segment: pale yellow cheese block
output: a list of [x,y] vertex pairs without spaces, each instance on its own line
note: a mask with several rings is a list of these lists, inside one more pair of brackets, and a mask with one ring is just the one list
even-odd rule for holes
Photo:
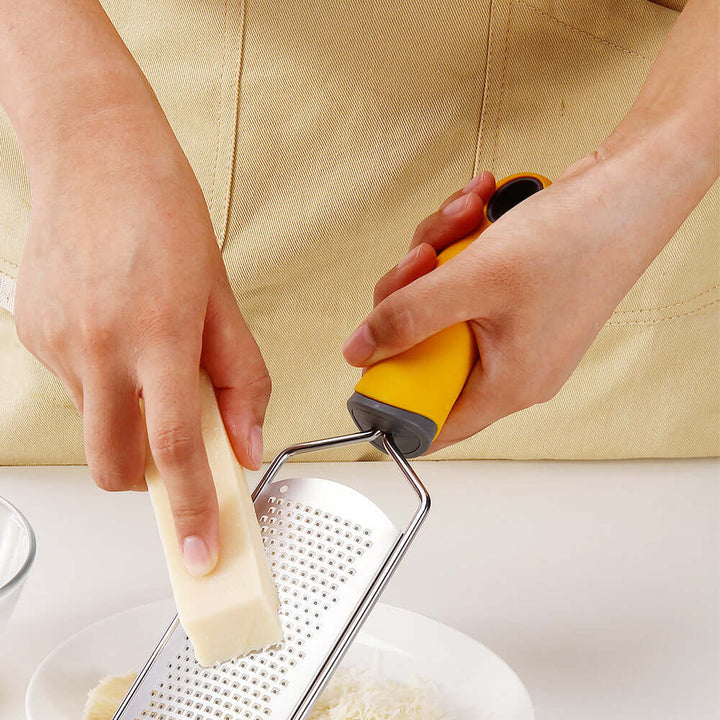
[[206,576],[194,577],[185,568],[166,491],[148,451],[146,478],[166,557],[172,587],[181,623],[192,642],[197,660],[203,665],[210,665],[258,650],[281,641],[284,636],[278,614],[278,598],[246,480],[229,442],[217,404],[214,389],[206,374],[202,373],[200,382],[202,426],[203,437],[217,494],[220,516],[220,553],[217,567]]

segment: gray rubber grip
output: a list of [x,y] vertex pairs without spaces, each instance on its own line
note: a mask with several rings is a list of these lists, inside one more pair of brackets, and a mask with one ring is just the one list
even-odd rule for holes
[[[381,430],[392,437],[401,453],[408,458],[413,458],[424,454],[430,446],[437,432],[437,426],[435,422],[421,415],[386,404],[355,392],[348,400],[347,407],[355,423],[360,430]],[[385,453],[381,438],[372,444]]]

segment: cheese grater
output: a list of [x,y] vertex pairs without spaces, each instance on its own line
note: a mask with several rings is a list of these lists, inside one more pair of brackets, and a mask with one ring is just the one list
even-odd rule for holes
[[[360,432],[294,445],[276,456],[252,496],[279,596],[284,638],[282,643],[212,667],[201,666],[177,617],[173,620],[112,720],[305,720],[416,535],[429,510],[430,496],[406,459],[423,454],[437,436],[475,363],[477,352],[473,332],[466,322],[446,329],[404,353],[374,365],[363,375],[347,405]],[[390,455],[418,498],[418,504],[403,530],[399,530],[379,507],[362,494],[338,482],[316,478],[278,479],[280,468],[294,455],[367,442]],[[484,224],[473,235],[446,249],[437,259],[440,264],[456,256],[490,224],[511,207],[550,183],[540,175],[514,175],[499,182],[485,209]]]
[[[376,430],[295,445],[285,450],[273,461],[254,492],[253,500],[279,595],[284,643],[210,668],[198,665],[190,642],[176,616],[114,716],[114,720],[300,720],[306,718],[343,655],[402,558],[429,510],[430,498],[422,483],[389,437]],[[405,529],[400,532],[380,508],[362,494],[338,482],[315,478],[274,479],[284,463],[295,454],[382,439],[387,452],[393,457],[420,501]]]

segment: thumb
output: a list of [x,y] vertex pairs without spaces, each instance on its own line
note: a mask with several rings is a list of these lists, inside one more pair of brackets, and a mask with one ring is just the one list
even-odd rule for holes
[[347,362],[358,367],[368,366],[408,349],[443,329],[472,317],[472,275],[459,256],[395,292],[379,303],[347,341],[342,351]]
[[233,450],[242,465],[253,470],[259,469],[263,455],[262,427],[271,390],[271,380],[259,349],[239,310],[227,279],[223,273],[210,295],[206,316],[203,338],[202,364],[209,374],[216,389],[218,404]]

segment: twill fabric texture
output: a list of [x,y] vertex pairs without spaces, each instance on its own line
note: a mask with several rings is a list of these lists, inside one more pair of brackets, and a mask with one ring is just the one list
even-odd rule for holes
[[[104,0],[105,9],[150,81],[200,181],[237,300],[270,369],[274,388],[265,429],[266,461],[287,444],[354,430],[345,406],[359,373],[342,361],[341,344],[370,309],[374,282],[404,256],[416,225],[475,173],[487,168],[498,177],[527,169],[554,179],[572,162],[598,147],[629,109],[683,3],[676,0],[470,0],[382,2],[247,0]],[[554,399],[501,420],[473,438],[431,456],[436,459],[685,457],[715,455],[720,451],[718,365],[720,318],[718,191],[716,184],[617,308],[568,382]],[[10,311],[0,309],[0,463],[83,463],[82,422],[59,382],[19,345]],[[0,113],[0,305],[10,308],[30,211],[30,193],[16,137],[7,118]],[[355,447],[304,459],[373,459],[381,456],[369,447]]]

